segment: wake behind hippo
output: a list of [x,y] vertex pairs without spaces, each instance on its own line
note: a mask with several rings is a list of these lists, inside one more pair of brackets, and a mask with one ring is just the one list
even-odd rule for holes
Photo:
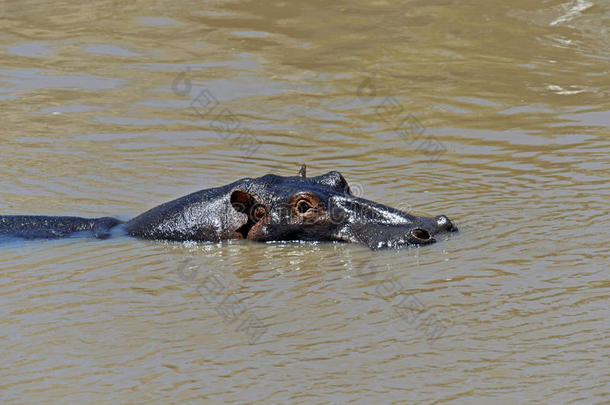
[[[245,178],[221,187],[202,190],[158,206],[124,223],[128,235],[143,239],[181,241],[220,241],[234,239],[247,239],[255,241],[336,241],[362,243],[373,249],[429,244],[435,242],[435,236],[442,233],[457,231],[457,227],[444,215],[433,217],[417,216],[353,195],[344,177],[337,171],[314,177],[306,177],[304,165],[297,176],[284,177],[270,174],[257,178]],[[109,237],[112,230],[123,222],[111,217],[93,218],[54,216],[19,216],[0,216],[0,235],[31,239],[38,238],[48,239],[83,235],[103,239]]]

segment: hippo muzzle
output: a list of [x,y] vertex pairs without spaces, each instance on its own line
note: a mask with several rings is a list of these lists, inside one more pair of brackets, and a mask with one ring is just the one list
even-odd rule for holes
[[436,242],[435,236],[445,233],[457,232],[457,227],[444,215],[432,217],[415,216],[406,212],[365,199],[347,195],[331,198],[332,209],[342,226],[338,234],[339,238],[351,242],[357,242],[365,244],[373,249],[388,248],[396,248],[407,245],[426,245]]

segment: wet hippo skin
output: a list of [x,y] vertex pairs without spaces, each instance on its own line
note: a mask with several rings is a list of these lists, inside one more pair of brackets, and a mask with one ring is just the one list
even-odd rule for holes
[[114,227],[123,226],[127,234],[138,238],[158,240],[189,241],[219,241],[233,239],[247,239],[255,241],[336,241],[362,243],[373,249],[394,248],[409,245],[421,245],[433,243],[437,235],[457,231],[457,227],[444,215],[432,217],[417,216],[353,195],[344,177],[337,170],[315,177],[307,177],[304,165],[297,176],[281,176],[269,174],[258,178],[245,178],[224,186],[199,191],[160,205],[126,222],[109,217],[89,218],[54,216],[0,216],[0,235],[30,239],[39,238],[57,238],[83,235],[103,239],[109,237]]

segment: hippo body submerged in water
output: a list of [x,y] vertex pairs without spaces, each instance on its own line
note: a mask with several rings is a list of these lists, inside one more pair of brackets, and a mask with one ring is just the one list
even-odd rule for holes
[[297,176],[284,177],[270,174],[257,178],[245,178],[224,186],[199,191],[158,206],[126,222],[111,217],[93,218],[54,216],[0,216],[0,236],[28,238],[56,238],[85,235],[102,239],[107,238],[115,227],[122,226],[128,235],[144,239],[180,241],[219,241],[233,239],[247,239],[255,241],[337,241],[362,243],[373,249],[429,244],[434,242],[437,234],[458,231],[452,222],[444,215],[433,217],[420,217],[368,200],[353,195],[344,177],[336,170],[317,177],[306,177],[304,165]]

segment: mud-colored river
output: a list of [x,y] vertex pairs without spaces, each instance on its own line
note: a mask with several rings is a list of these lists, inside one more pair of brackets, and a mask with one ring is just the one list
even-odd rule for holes
[[98,403],[363,403],[429,404],[606,403],[610,401],[609,247],[610,231],[610,2],[603,0],[531,0],[305,1],[3,1],[0,5],[0,213],[131,217],[165,201],[202,189],[269,173],[292,176],[305,161],[311,176],[339,169],[358,195],[419,214],[447,214],[462,231],[431,246],[379,253],[351,244],[273,243],[179,244],[118,237],[105,240],[6,241],[0,245],[0,402],[4,404]]

